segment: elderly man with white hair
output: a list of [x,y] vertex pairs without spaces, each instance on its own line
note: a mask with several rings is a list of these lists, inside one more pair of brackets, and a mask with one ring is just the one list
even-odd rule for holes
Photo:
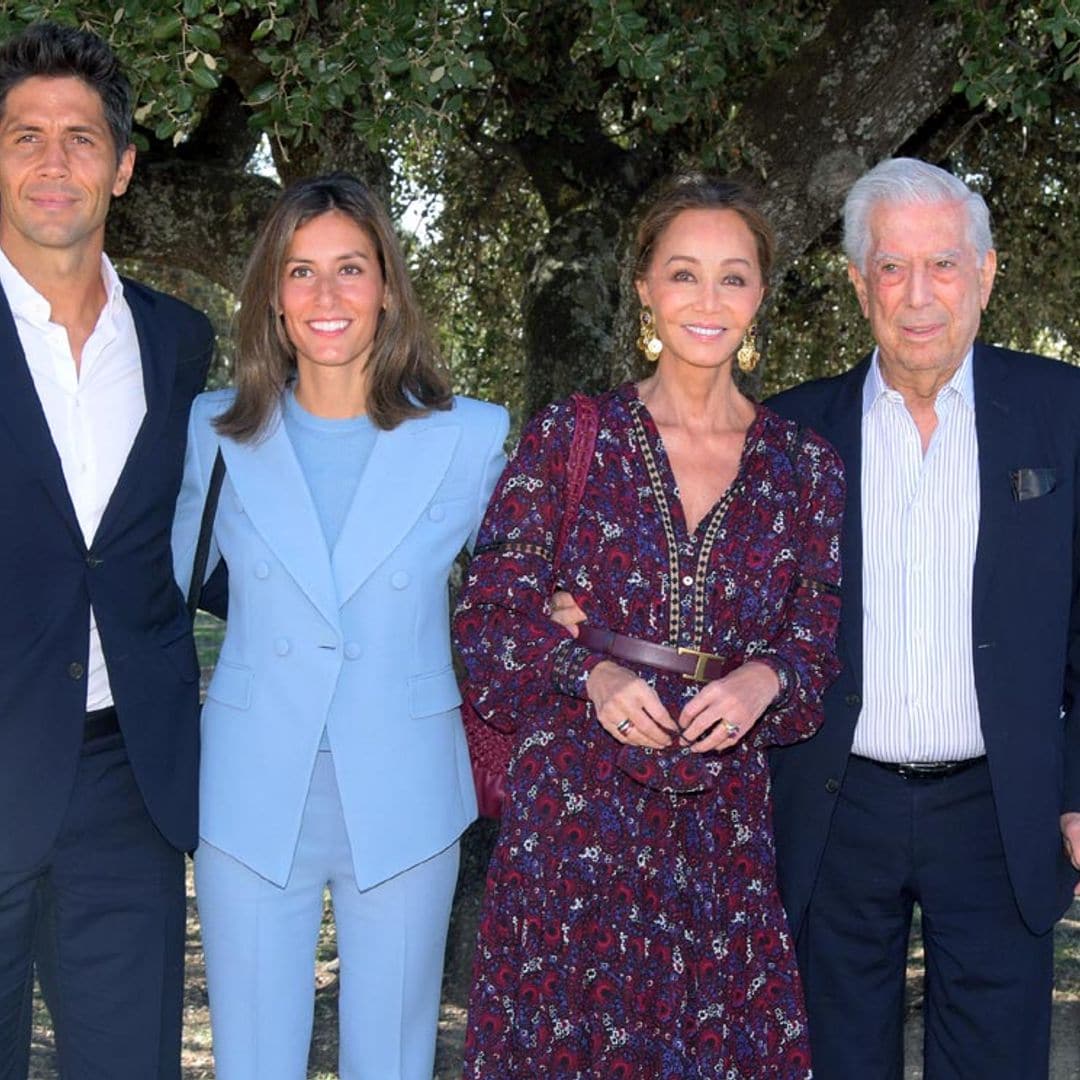
[[845,244],[850,276],[877,346],[847,374],[794,388],[769,403],[831,441],[844,459],[849,492],[842,539],[843,607],[839,646],[845,670],[826,696],[826,724],[810,741],[773,752],[774,812],[781,889],[794,933],[807,1000],[816,1075],[826,1080],[884,1080],[902,1077],[904,971],[913,906],[920,906],[926,959],[924,1077],[1021,1080],[1047,1077],[1052,981],[1052,926],[1071,900],[1080,850],[1080,643],[1078,471],[1080,467],[1080,371],[1053,360],[985,345],[975,340],[997,269],[986,203],[959,179],[923,161],[896,159],[880,163],[853,186],[844,208]]

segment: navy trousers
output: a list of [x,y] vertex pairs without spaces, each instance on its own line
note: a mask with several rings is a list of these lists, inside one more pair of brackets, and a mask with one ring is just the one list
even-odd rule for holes
[[70,802],[58,837],[42,863],[24,871],[0,873],[0,1080],[23,1080],[27,1074],[30,996],[35,962],[53,1021],[60,1073],[64,1080],[179,1080],[185,925],[184,856],[164,840],[148,816],[131,770],[121,736],[113,735],[85,744]]
[[926,964],[924,1080],[1047,1080],[1053,970],[1052,934],[1033,935],[1022,921],[1009,883],[985,760],[949,777],[909,780],[853,756],[841,790],[821,866],[797,946],[808,1011],[816,1080],[902,1080],[903,1004],[908,941],[914,903],[920,904]]

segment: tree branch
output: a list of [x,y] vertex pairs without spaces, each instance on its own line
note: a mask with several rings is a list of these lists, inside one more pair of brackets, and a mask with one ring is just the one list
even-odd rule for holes
[[764,188],[764,207],[778,233],[781,264],[807,248],[836,218],[849,185],[877,161],[892,154],[947,101],[958,72],[955,48],[959,28],[935,18],[933,0],[839,0],[830,14],[822,33],[797,52],[744,107],[741,122],[750,170]]

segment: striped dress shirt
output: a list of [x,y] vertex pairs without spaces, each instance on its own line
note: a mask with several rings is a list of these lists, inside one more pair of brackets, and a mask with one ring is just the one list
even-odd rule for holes
[[972,644],[972,584],[979,520],[979,479],[972,358],[970,351],[950,381],[940,389],[935,402],[938,423],[924,455],[917,427],[900,394],[884,383],[875,352],[863,389],[862,440],[863,629],[864,664],[863,705],[854,734],[853,753],[885,762],[930,762],[967,759],[985,754],[975,687]]

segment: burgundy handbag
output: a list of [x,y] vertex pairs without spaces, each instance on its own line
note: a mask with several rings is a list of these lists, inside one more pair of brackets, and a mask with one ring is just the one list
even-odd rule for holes
[[[507,772],[515,737],[513,733],[498,729],[483,719],[473,708],[466,692],[463,696],[462,717],[469,750],[479,812],[482,817],[499,818],[505,801]],[[576,518],[584,490],[595,445],[598,428],[598,415],[596,403],[584,394],[576,393],[571,398],[575,412],[575,426],[567,466],[567,493],[555,548],[553,564],[556,569],[571,528]]]

